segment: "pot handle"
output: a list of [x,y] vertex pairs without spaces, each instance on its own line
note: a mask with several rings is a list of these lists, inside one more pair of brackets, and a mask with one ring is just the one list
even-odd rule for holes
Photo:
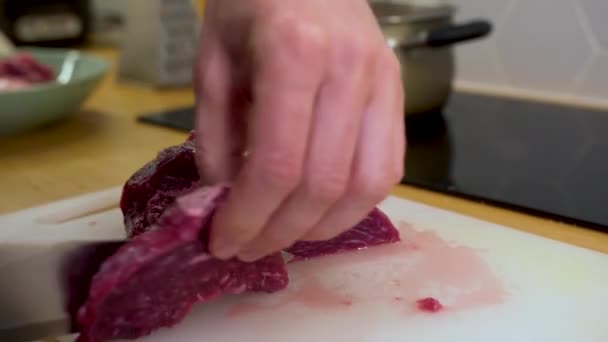
[[483,20],[476,20],[468,23],[452,25],[431,30],[427,32],[426,45],[432,47],[440,47],[468,40],[479,38],[488,35],[492,29],[490,22]]
[[452,44],[485,36],[491,32],[492,26],[487,20],[475,20],[467,23],[450,25],[434,29],[427,31],[423,31],[403,42],[397,43],[391,40],[388,41],[388,45],[392,47],[398,47],[402,49],[409,50],[422,47],[441,47]]

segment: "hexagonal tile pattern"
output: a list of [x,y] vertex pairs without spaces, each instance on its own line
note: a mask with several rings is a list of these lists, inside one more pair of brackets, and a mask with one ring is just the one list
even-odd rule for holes
[[507,19],[502,31],[498,33],[497,41],[499,54],[507,74],[514,85],[523,88],[538,88],[551,91],[565,92],[570,90],[576,76],[585,63],[592,55],[592,48],[578,20],[575,6],[571,0],[528,0],[517,2]]
[[[603,54],[595,57],[593,60],[591,65],[583,77],[583,79],[577,91],[578,94],[590,97],[594,97],[608,99],[608,54]],[[606,26],[608,28],[608,22]]]
[[608,1],[604,0],[578,0],[582,7],[589,22],[596,39],[598,40],[604,49],[608,51],[608,24],[607,20],[608,10]]

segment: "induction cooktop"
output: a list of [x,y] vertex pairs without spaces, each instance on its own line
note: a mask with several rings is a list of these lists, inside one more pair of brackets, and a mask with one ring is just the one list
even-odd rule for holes
[[503,98],[460,93],[456,93],[451,98],[447,106],[440,112],[407,117],[408,153],[405,161],[407,174],[403,183],[468,197],[550,216],[559,220],[586,225],[604,231],[608,230],[608,112]]
[[[408,148],[405,161],[406,173],[402,183],[524,211],[608,232],[608,111],[602,111],[489,96],[454,92],[444,110],[407,116]],[[193,109],[185,107],[173,111],[140,116],[141,121],[189,131],[193,124]]]

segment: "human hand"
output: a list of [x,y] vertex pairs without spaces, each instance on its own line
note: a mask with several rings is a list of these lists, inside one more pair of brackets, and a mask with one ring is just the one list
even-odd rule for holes
[[365,217],[402,178],[405,147],[404,116],[404,91],[402,87],[399,61],[388,46],[366,0],[208,0],[195,75],[197,102],[197,160],[202,178],[208,183],[231,183],[231,191],[224,205],[219,208],[212,223],[210,249],[215,256],[224,259],[236,256],[245,261],[251,261],[290,246],[297,240],[327,240],[352,227]]

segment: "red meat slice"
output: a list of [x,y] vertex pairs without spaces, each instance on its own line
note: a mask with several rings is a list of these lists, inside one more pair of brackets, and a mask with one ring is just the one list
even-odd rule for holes
[[182,320],[194,304],[208,301],[224,294],[238,294],[247,291],[271,293],[286,288],[288,279],[281,254],[275,254],[252,263],[246,263],[236,260],[222,261],[209,256],[207,248],[208,223],[217,204],[226,195],[226,189],[219,187],[206,187],[181,197],[165,212],[159,222],[147,232],[134,238],[103,263],[100,270],[93,278],[87,301],[77,314],[81,333],[78,342],[98,342],[116,339],[132,339],[146,335],[162,327],[170,327]]
[[[20,64],[25,67],[25,69],[37,75],[36,78],[39,82],[49,81],[54,78],[54,73],[52,69],[45,65],[39,62],[31,55],[27,53],[21,53],[15,58],[15,62]],[[30,79],[33,83],[35,80]]]
[[293,261],[312,258],[327,255],[356,250],[378,245],[400,241],[399,233],[390,220],[380,209],[374,208],[366,218],[354,227],[341,234],[334,238],[327,241],[299,241],[285,251],[294,256]]
[[[81,307],[76,318],[81,335],[79,342],[102,342],[111,339],[133,339],[147,335],[159,328],[172,326],[180,322],[194,304],[208,301],[224,294],[236,294],[248,291],[257,292],[274,292],[287,287],[288,277],[282,257],[277,253],[252,263],[245,263],[236,259],[222,261],[209,256],[207,246],[210,220],[216,208],[228,194],[229,189],[225,187],[202,187],[195,163],[194,135],[192,133],[185,143],[162,150],[156,158],[137,171],[125,184],[120,204],[124,217],[127,235],[131,240],[104,262],[99,272],[93,277],[86,302]],[[305,259],[399,241],[399,234],[388,218],[378,209],[374,209],[361,223],[333,239],[326,241],[298,242],[286,250],[298,260]]]
[[183,144],[170,147],[160,152],[155,159],[147,164],[130,177],[124,186],[120,204],[128,237],[133,237],[147,231],[150,226],[155,223],[168,206],[172,204],[176,197],[200,186],[199,177],[195,162],[195,149],[193,143],[190,139]]
[[[23,84],[30,85],[38,83],[42,83],[50,81],[54,79],[54,71],[47,66],[42,64],[35,59],[28,53],[21,53],[14,56],[0,60],[0,79],[9,79],[14,83],[19,80]],[[4,87],[8,89],[10,87]]]
[[[121,201],[121,207],[124,217],[127,234],[130,237],[146,232],[165,210],[180,195],[200,186],[200,178],[196,167],[195,158],[194,133],[190,133],[187,141],[180,145],[168,148],[160,152],[155,160],[151,161],[132,176],[125,185]],[[294,260],[305,259],[399,241],[399,234],[388,217],[376,207],[362,222],[344,233],[328,241],[300,241],[285,251],[295,256]]]

